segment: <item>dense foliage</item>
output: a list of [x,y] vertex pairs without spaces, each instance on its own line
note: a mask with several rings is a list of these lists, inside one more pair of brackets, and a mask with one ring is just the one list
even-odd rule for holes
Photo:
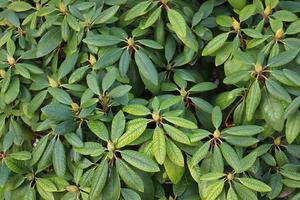
[[34,0],[30,1],[0,0],[0,199],[93,200],[135,200],[142,199],[213,200],[300,199],[300,86],[300,0],[203,0]]

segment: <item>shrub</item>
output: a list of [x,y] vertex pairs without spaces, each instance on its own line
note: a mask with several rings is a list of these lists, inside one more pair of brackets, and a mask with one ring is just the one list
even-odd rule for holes
[[95,199],[112,200],[165,199],[192,200],[196,199],[213,200],[300,199],[300,171],[299,167],[300,153],[300,110],[300,38],[300,1],[270,0],[210,0],[204,1],[188,0],[49,0],[17,1],[1,0],[0,5],[0,155],[0,199],[43,199],[56,200]]

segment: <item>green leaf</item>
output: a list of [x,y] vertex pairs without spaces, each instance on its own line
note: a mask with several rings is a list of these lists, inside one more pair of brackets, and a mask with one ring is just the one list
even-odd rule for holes
[[241,163],[237,154],[233,148],[229,145],[227,143],[223,142],[220,146],[222,154],[226,161],[236,172],[240,172],[241,168]]
[[241,172],[247,171],[248,170],[253,166],[255,162],[257,157],[257,152],[255,151],[253,151],[250,153],[241,160]]
[[276,161],[274,157],[269,153],[265,153],[264,156],[263,154],[261,158],[264,160],[265,164],[266,163],[271,166],[276,166]]
[[12,75],[11,68],[10,68],[5,72],[4,76],[1,86],[1,93],[4,94],[7,90],[12,79]]
[[125,16],[125,21],[133,20],[135,18],[139,16],[141,16],[145,14],[147,9],[150,5],[153,2],[149,1],[143,1],[137,4],[129,10],[128,11]]
[[290,117],[289,116],[297,111],[297,109],[300,105],[300,97],[297,97],[289,104],[284,113],[284,118]]
[[141,74],[143,76],[153,84],[156,85],[158,85],[158,76],[157,71],[155,67],[150,59],[142,50],[137,50],[134,55],[136,64],[138,67],[139,71]]
[[73,119],[73,113],[69,107],[61,104],[53,103],[51,104],[49,104],[41,109],[43,113],[45,113],[49,118],[60,121],[71,119]]
[[109,168],[109,173],[108,171],[109,177],[106,182],[105,186],[102,191],[101,193],[101,197],[102,197],[105,199],[117,200],[120,198],[121,188],[121,184],[119,176],[115,167],[111,168]]
[[228,135],[223,137],[226,141],[227,142],[232,145],[242,147],[248,147],[253,145],[259,142],[259,140],[255,138],[251,137],[239,136]]
[[99,95],[100,95],[100,90],[99,85],[97,79],[94,75],[90,74],[88,74],[87,77],[87,83],[88,87],[92,90],[94,94]]
[[287,178],[294,180],[300,181],[300,174],[299,172],[291,171],[293,170],[284,169],[280,171],[280,174]]
[[263,127],[255,125],[243,125],[239,126],[236,126],[229,128],[223,130],[222,132],[230,135],[241,136],[252,136],[262,132],[264,129]]
[[252,190],[260,192],[269,192],[273,190],[269,187],[269,186],[262,182],[258,180],[251,178],[239,178],[239,180],[243,185]]
[[64,146],[60,140],[58,138],[55,143],[52,155],[53,165],[55,172],[58,176],[63,177],[66,172],[66,158]]
[[297,157],[295,158],[300,158],[300,146],[299,146],[295,144],[296,145],[287,145],[286,148],[287,152],[291,154],[291,155]]
[[254,192],[243,185],[237,182],[234,182],[234,186],[235,190],[239,197],[243,198],[241,199],[257,200],[258,200],[257,196]]
[[251,40],[248,41],[247,45],[247,49],[250,49],[255,47],[263,43],[269,38],[271,37],[268,35],[266,36],[261,37],[263,38],[255,38]]
[[261,97],[261,92],[259,84],[260,83],[256,80],[255,80],[250,87],[250,88],[247,95],[246,100],[246,119],[247,121],[251,121],[252,120],[256,110],[260,103]]
[[140,104],[130,104],[123,107],[123,112],[125,112],[133,115],[140,116],[145,116],[150,114],[150,110],[146,107]]
[[122,159],[130,164],[135,167],[143,171],[150,172],[157,172],[160,170],[157,164],[151,159],[142,153],[131,150],[122,150],[121,153]]
[[278,195],[280,195],[281,192],[283,187],[282,188],[283,184],[281,183],[284,183],[282,179],[281,175],[276,173],[276,174],[271,175],[270,182],[269,180],[269,185],[272,189],[272,191],[267,194],[267,197],[271,199],[275,199]]
[[290,188],[299,188],[300,181],[297,181],[289,179],[284,179],[280,181],[285,185]]
[[68,133],[64,135],[65,139],[69,142],[68,143],[75,147],[79,147],[79,148],[84,146],[83,142],[82,141],[79,137],[79,136],[74,133]]
[[185,20],[181,14],[175,10],[171,9],[168,9],[167,13],[169,21],[172,26],[173,29],[177,35],[184,37],[186,36],[187,26]]
[[300,32],[300,21],[298,18],[298,20],[290,24],[286,30],[285,34],[295,34]]
[[149,122],[148,119],[142,118],[139,118],[132,120],[127,123],[127,127],[126,131],[118,140],[116,147],[119,148],[123,147],[129,144],[139,138],[146,129],[148,122]]
[[297,20],[298,18],[295,14],[287,10],[279,10],[272,14],[272,16],[279,20],[286,22],[291,22]]
[[184,167],[179,167],[181,166],[176,165],[173,163],[167,158],[166,159],[164,163],[164,166],[166,173],[173,184],[177,184],[182,178],[184,173]]
[[268,79],[264,82],[266,83],[266,87],[268,91],[271,95],[279,100],[284,100],[282,101],[290,102],[292,101],[290,96],[286,90],[280,85],[276,82],[270,79]]
[[234,52],[234,58],[235,58],[240,61],[244,62],[246,64],[255,64],[255,59],[250,55],[249,54],[242,51],[238,51]]
[[18,12],[23,12],[31,9],[33,7],[30,4],[24,1],[17,1],[10,3],[7,7],[8,9]]
[[299,75],[293,71],[288,69],[283,69],[283,72],[286,77],[297,86],[299,86],[300,88],[300,75]]
[[83,38],[83,42],[89,45],[95,46],[98,47],[102,47],[115,45],[121,42],[122,40],[119,38],[115,36],[111,35],[88,35],[84,40]]
[[291,115],[287,118],[286,125],[285,133],[287,142],[290,144],[296,139],[300,132],[300,125],[299,121],[300,119],[300,113],[298,110],[297,112]]
[[108,162],[104,159],[103,159],[100,164],[96,169],[93,175],[91,187],[91,191],[90,192],[89,197],[91,200],[98,199],[100,194],[104,187],[107,179],[108,173]]
[[76,152],[80,154],[85,155],[97,156],[101,155],[104,151],[105,150],[102,146],[101,144],[94,142],[84,142],[83,147],[78,147],[74,146],[73,149]]
[[222,180],[218,181],[214,183],[209,186],[208,186],[207,190],[210,192],[207,194],[205,199],[210,200],[216,200],[223,190],[224,186],[224,182],[225,181]]
[[22,166],[21,163],[11,158],[8,157],[4,159],[3,162],[9,170],[9,171],[19,174],[24,174],[26,171],[26,167],[25,169],[23,164]]
[[159,43],[153,40],[147,39],[142,39],[135,41],[145,46],[155,49],[163,49],[163,46]]
[[62,89],[58,88],[48,88],[48,91],[54,98],[55,99],[59,102],[64,104],[71,105],[72,101],[73,103],[72,99],[68,93]]
[[205,174],[200,177],[200,180],[205,181],[210,181],[219,179],[225,176],[225,175],[224,173],[216,172],[211,172],[206,174]]
[[283,106],[281,102],[271,97],[265,96],[264,95],[263,101],[261,107],[262,114],[265,120],[269,126],[278,131],[280,131],[283,129],[284,125],[284,117],[283,119],[284,110]]
[[144,184],[142,179],[123,161],[119,159],[117,160],[116,161],[116,167],[119,174],[121,178],[127,186],[133,189],[140,191],[140,192],[144,192]]
[[214,2],[213,0],[209,0],[204,2],[203,2],[200,7],[199,9],[194,15],[192,19],[192,27],[196,26],[201,20],[206,18],[210,15],[213,10],[214,6]]
[[109,96],[113,98],[118,98],[123,96],[129,92],[132,88],[132,86],[128,85],[120,85],[116,87],[109,92]]
[[61,32],[63,40],[66,41],[68,40],[70,34],[70,30],[68,25],[66,16],[65,16],[62,21],[61,26]]
[[239,199],[237,195],[232,186],[230,186],[227,193],[227,199],[236,200],[238,200]]
[[94,24],[100,24],[104,23],[108,21],[116,14],[120,7],[121,6],[115,5],[111,7],[110,7],[107,9],[102,11],[94,21]]
[[49,136],[50,135],[46,135],[41,138],[41,139],[33,149],[32,152],[32,158],[30,162],[31,165],[33,165],[37,163],[41,157],[44,152],[45,148],[46,148]]
[[190,97],[190,100],[194,103],[197,108],[202,110],[208,113],[211,113],[213,108],[211,104],[203,99],[195,97]]
[[240,12],[239,15],[240,22],[242,22],[246,20],[253,15],[254,15],[254,14],[256,10],[256,9],[255,5],[249,5],[245,6]]
[[116,78],[116,74],[115,72],[117,71],[113,70],[111,70],[106,74],[105,75],[102,80],[102,89],[103,91],[107,91],[112,85],[114,82]]
[[124,132],[126,120],[125,121],[125,117],[122,111],[119,111],[114,117],[112,121],[111,130],[111,137],[112,141],[114,141],[118,139],[122,134]]
[[224,15],[218,15],[216,18],[216,23],[221,26],[226,27],[231,27],[232,25],[232,18],[230,16]]
[[60,28],[53,28],[46,33],[45,33],[39,41],[37,45],[37,51],[36,55],[37,57],[41,57],[46,55],[53,51],[62,41]]
[[203,57],[204,56],[207,56],[212,54],[222,47],[226,41],[229,35],[229,33],[222,33],[215,37],[210,41],[209,42],[205,47],[202,52]]
[[16,64],[15,68],[16,66],[16,73],[19,74],[25,78],[30,79],[30,73],[27,69],[23,67],[18,64]]
[[17,152],[16,152],[9,154],[10,157],[16,160],[27,160],[31,159],[31,153],[27,151],[19,151]]
[[161,165],[164,163],[166,156],[166,140],[164,134],[163,129],[157,126],[154,131],[152,141],[152,148],[153,154],[157,162]]
[[89,128],[96,136],[105,141],[108,141],[109,140],[109,136],[108,131],[104,123],[100,121],[93,120],[89,120],[87,123],[87,124]]
[[88,67],[87,66],[83,66],[83,67],[78,68],[75,70],[74,71],[70,76],[68,80],[68,83],[71,84],[76,82],[80,80],[84,77],[86,72],[88,69]]
[[220,126],[222,122],[222,113],[220,107],[217,106],[213,108],[212,113],[212,122],[216,130],[217,129],[220,127]]
[[[184,159],[183,155],[181,151],[171,140],[167,139],[167,144],[166,149],[168,157],[173,163],[179,166],[184,167]],[[156,148],[156,146],[155,146],[151,148]],[[153,144],[154,146],[154,143]]]
[[248,36],[252,38],[258,38],[256,39],[263,38],[263,36],[259,31],[254,29],[246,28],[247,29],[242,29],[243,32]]
[[226,85],[235,84],[239,82],[244,80],[250,76],[249,71],[245,70],[240,70],[242,71],[237,71],[232,73],[227,76],[226,77],[223,81],[223,83],[228,84]]
[[210,146],[210,142],[207,142],[205,143],[196,151],[191,159],[190,164],[191,162],[191,166],[195,166],[196,165],[202,160],[206,157],[209,151]]
[[79,30],[80,32],[80,25],[76,18],[70,14],[65,16],[67,17],[66,18],[69,26],[74,30],[78,32]]
[[174,127],[167,124],[164,124],[163,127],[164,129],[171,138],[176,141],[184,144],[190,144],[190,141],[188,136],[180,130],[176,128],[174,128]]
[[216,172],[222,172],[223,174],[224,170],[224,163],[222,155],[219,147],[218,146],[214,146],[212,154],[211,165],[211,171]]
[[57,187],[56,186],[50,179],[46,178],[37,178],[36,181],[37,185],[44,189],[45,191],[50,192],[55,192],[57,191]]
[[32,99],[28,106],[28,111],[29,113],[33,113],[41,106],[43,102],[46,97],[47,93],[47,90],[43,90],[45,91],[42,91],[36,94]]
[[190,88],[189,91],[194,92],[202,92],[212,90],[216,88],[218,86],[214,83],[210,82],[202,82],[200,83],[199,83]]
[[119,63],[119,69],[121,76],[125,76],[126,75],[129,68],[129,66],[131,58],[128,50],[124,50],[121,56]]
[[180,117],[174,117],[171,116],[167,117],[163,117],[163,119],[177,126],[189,129],[196,129],[197,127],[198,126],[194,123],[190,121]]
[[246,3],[247,3],[246,0],[228,0],[229,4],[235,9],[240,10],[245,7]]
[[122,188],[121,190],[122,196],[124,199],[125,200],[141,200],[141,197],[134,191],[126,188]]
[[145,23],[142,24],[141,29],[145,29],[153,25],[158,19],[161,15],[162,6],[161,8],[161,6],[157,8],[156,8],[147,19],[145,22]]
[[[163,110],[180,103],[181,101],[182,103],[182,97],[180,96],[174,96],[174,97],[167,99],[163,100],[160,105],[159,110]],[[165,116],[165,113],[162,115]]]
[[285,65],[289,63],[296,57],[299,52],[299,50],[294,48],[291,48],[291,49],[278,54],[270,59],[267,66],[274,67],[284,66]]
[[79,54],[78,56],[78,52],[76,52],[72,54],[67,56],[60,66],[59,70],[58,71],[58,79],[60,79],[64,77],[70,73],[74,68],[77,61]]
[[100,57],[94,65],[94,69],[102,69],[104,68],[112,65],[119,60],[123,51],[123,48],[119,48],[115,47],[117,48],[112,48],[108,50],[106,50],[104,54]]
[[41,170],[45,169],[47,167],[51,164],[52,158],[53,153],[52,155],[52,153],[54,148],[55,142],[55,138],[53,138],[47,146],[43,154],[43,155],[39,161],[38,164],[37,169],[38,167],[38,171]]
[[18,97],[20,90],[20,79],[17,77],[13,77],[15,78],[12,78],[10,85],[9,85],[7,90],[4,96],[4,102],[7,104],[9,104],[13,102]]

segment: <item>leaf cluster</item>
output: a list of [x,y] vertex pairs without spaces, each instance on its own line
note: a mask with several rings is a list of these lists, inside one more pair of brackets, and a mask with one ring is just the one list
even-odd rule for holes
[[168,200],[217,200],[300,199],[300,38],[300,0],[208,0],[204,1],[190,0],[39,0],[1,0],[0,5],[0,199],[11,200],[19,199],[72,200]]

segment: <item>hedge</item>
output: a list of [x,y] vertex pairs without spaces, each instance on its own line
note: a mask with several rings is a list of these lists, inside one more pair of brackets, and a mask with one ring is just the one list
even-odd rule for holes
[[25,199],[30,200],[154,200],[256,200],[279,199],[300,200],[300,35],[300,0],[92,0],[1,0],[0,5],[0,199],[9,200]]

